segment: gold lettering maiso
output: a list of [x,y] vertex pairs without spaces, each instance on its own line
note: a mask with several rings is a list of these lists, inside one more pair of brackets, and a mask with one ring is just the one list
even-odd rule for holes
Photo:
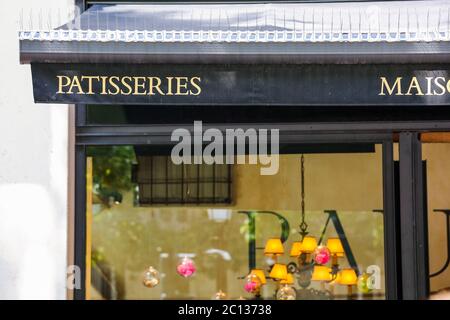
[[380,89],[377,95],[384,96],[439,96],[450,93],[450,79],[441,76],[431,77],[422,77],[422,78],[415,76],[410,77],[399,76],[389,79],[386,77],[380,77]]

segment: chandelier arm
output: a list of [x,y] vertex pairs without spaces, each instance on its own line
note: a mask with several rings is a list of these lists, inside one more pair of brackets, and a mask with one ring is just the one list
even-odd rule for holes
[[296,263],[294,262],[290,262],[287,266],[288,271],[293,274],[299,272],[299,269]]

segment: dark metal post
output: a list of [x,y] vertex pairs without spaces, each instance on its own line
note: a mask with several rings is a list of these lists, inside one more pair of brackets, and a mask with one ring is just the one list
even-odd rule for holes
[[[75,145],[75,195],[74,240],[74,264],[81,269],[80,282],[81,287],[77,289],[74,289],[73,299],[78,300],[84,300],[86,297],[86,218],[86,146],[82,145]],[[75,129],[77,135],[79,130],[78,127],[85,125],[86,119],[86,105],[75,105]],[[75,5],[79,10],[80,13],[85,10],[85,0],[75,0]]]
[[386,299],[391,300],[401,299],[401,262],[400,247],[401,243],[400,239],[400,219],[398,210],[396,210],[395,195],[396,194],[395,189],[393,145],[392,141],[385,141],[383,144],[383,201],[384,227],[385,268],[386,280]]
[[81,272],[80,279],[81,277],[81,287],[74,290],[74,300],[80,300],[85,299],[86,269],[85,271],[86,265],[86,146],[76,146],[75,155],[76,158],[75,169],[76,174],[75,179],[75,231],[74,229],[75,237],[75,244],[74,256],[75,265],[79,267]]
[[79,12],[83,12],[84,11],[86,6],[85,2],[87,1],[83,0],[75,0],[75,6],[81,11]]
[[425,210],[426,206],[424,196],[424,192],[422,158],[421,144],[418,132],[400,132],[399,148],[400,170],[400,208],[401,230],[402,272],[403,299],[407,300],[420,299],[426,299],[429,293],[427,231],[426,225],[427,214]]

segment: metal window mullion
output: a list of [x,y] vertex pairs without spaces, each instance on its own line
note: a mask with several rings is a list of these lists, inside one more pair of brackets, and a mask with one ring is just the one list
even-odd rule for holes
[[[184,164],[181,164],[181,203],[184,204],[185,202],[184,188],[185,180],[184,181],[185,168],[186,164],[182,163]],[[187,190],[189,189],[187,185],[186,191]],[[187,173],[187,169],[186,167],[186,171]]]
[[212,166],[212,183],[213,187],[212,194],[213,198],[212,201],[214,203],[216,203],[216,166],[215,161]]
[[87,119],[86,114],[86,112],[87,108],[85,104],[76,104],[75,107],[75,124],[77,128],[86,126]]
[[399,247],[400,247],[399,234],[400,221],[399,214],[396,209],[395,196],[394,160],[393,149],[393,145],[392,141],[384,141],[382,145],[383,149],[382,153],[383,161],[383,206],[384,240],[385,272],[385,283],[386,299],[391,300],[398,300],[401,296],[399,289],[399,279],[401,279],[401,265]]
[[87,193],[86,184],[86,146],[76,146],[75,153],[75,173],[76,171],[75,180],[75,228],[74,232],[75,236],[74,251],[74,259],[75,265],[81,269],[80,276],[80,287],[74,289],[74,300],[84,300],[86,293],[86,224],[86,191]]
[[197,195],[197,204],[200,204],[200,165],[196,164],[195,165],[197,169],[196,178]]
[[168,205],[169,193],[168,175],[168,157],[165,157],[165,190],[165,197],[166,205]]
[[154,189],[153,172],[153,162],[154,158],[152,155],[150,158],[150,204],[154,203],[154,194],[153,189]]
[[228,178],[227,185],[228,195],[227,193],[228,198],[227,201],[230,202],[231,202],[232,196],[231,197],[232,189],[232,167],[233,169],[232,165],[227,165],[227,174]]
[[400,208],[401,230],[402,272],[402,287],[403,291],[402,298],[406,300],[427,299],[429,291],[428,262],[426,219],[423,178],[421,143],[419,139],[419,133],[415,132],[401,132],[399,145],[400,165],[399,171],[400,175]]
[[[86,146],[75,144],[75,200],[74,235],[74,262],[76,266],[80,268],[80,287],[74,289],[73,300],[84,300],[86,297],[86,226],[87,221],[86,216]],[[75,132],[78,133],[80,127],[86,125],[86,106],[83,104],[75,104]],[[79,10],[81,14],[85,9],[85,0],[75,0],[75,5]],[[75,143],[77,143],[77,135],[75,138]]]

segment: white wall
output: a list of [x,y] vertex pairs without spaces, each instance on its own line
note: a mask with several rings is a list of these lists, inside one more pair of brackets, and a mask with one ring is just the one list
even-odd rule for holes
[[[66,299],[65,280],[66,276],[68,203],[68,115],[69,107],[65,105],[40,105],[33,102],[30,65],[19,65],[19,44],[17,34],[22,8],[24,19],[24,27],[28,28],[30,9],[34,17],[34,28],[39,26],[38,16],[41,8],[44,26],[47,26],[48,8],[63,15],[74,1],[58,0],[24,0],[4,1],[0,2],[0,28],[1,32],[0,53],[0,299]],[[57,23],[58,19],[53,19],[52,24]]]

